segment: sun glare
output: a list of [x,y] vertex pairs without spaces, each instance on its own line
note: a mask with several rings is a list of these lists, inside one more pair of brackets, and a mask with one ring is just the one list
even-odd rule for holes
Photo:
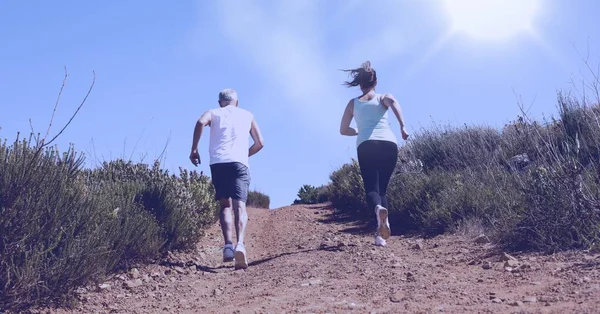
[[475,39],[490,40],[495,40],[508,39],[524,32],[533,32],[533,23],[539,8],[539,0],[442,0],[452,21],[452,31],[463,33]]

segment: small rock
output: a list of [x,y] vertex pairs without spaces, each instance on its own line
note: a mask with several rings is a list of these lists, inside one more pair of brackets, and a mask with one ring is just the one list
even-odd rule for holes
[[174,270],[178,273],[180,274],[184,274],[186,273],[185,269],[181,268],[183,267],[176,266],[175,268],[174,266]]
[[503,253],[502,260],[505,261],[513,260],[514,261],[519,261],[516,258],[506,253]]
[[98,286],[101,291],[103,290],[108,291],[111,289],[111,285],[107,283],[103,283]]
[[506,260],[504,266],[506,267],[510,267],[514,268],[519,266],[519,262],[516,260]]
[[313,279],[308,282],[302,283],[301,286],[305,287],[318,285],[319,283],[320,285],[321,281],[320,279]]
[[398,303],[403,301],[404,300],[404,296],[400,292],[396,292],[390,296],[390,301],[394,303]]
[[584,276],[583,278],[583,282],[586,282],[587,283],[591,281],[591,278],[587,276]]
[[223,290],[219,288],[217,288],[213,290],[213,296],[219,296],[223,294]]
[[413,274],[409,272],[408,273],[407,271],[406,276],[407,281],[412,281],[412,282],[416,281],[416,280]]
[[124,282],[124,287],[130,289],[132,289],[139,286],[143,284],[142,280],[138,279],[133,279],[135,280],[131,280]]
[[150,276],[153,278],[157,278],[161,276],[161,274],[157,272],[152,272]]
[[410,247],[414,250],[422,250],[423,248],[423,244],[420,242],[418,242],[416,243]]
[[519,307],[524,305],[523,302],[519,301],[512,301],[514,302],[510,302],[509,305],[514,306],[519,306]]
[[535,303],[537,302],[537,298],[534,296],[528,296],[530,297],[525,297],[523,300],[523,302],[528,303]]
[[316,279],[309,281],[309,285],[312,286],[314,286],[320,284],[322,281],[319,279]]
[[300,249],[305,249],[306,247],[302,245],[297,245],[297,248]]
[[541,282],[537,281],[535,282],[531,282],[532,285],[541,285]]
[[467,265],[473,265],[477,264],[477,261],[476,260],[472,260],[468,262]]
[[487,261],[483,263],[482,266],[483,269],[488,270],[492,268],[492,264],[489,262]]
[[134,279],[138,279],[140,277],[140,273],[138,269],[137,268],[133,268],[130,272],[130,276]]
[[396,263],[392,265],[392,268],[401,268],[402,266],[402,264],[400,263]]
[[502,303],[502,300],[501,299],[496,297],[497,298],[493,298],[492,301],[494,303]]
[[479,244],[483,244],[490,243],[490,239],[485,234],[481,234],[475,238],[474,241],[475,243]]

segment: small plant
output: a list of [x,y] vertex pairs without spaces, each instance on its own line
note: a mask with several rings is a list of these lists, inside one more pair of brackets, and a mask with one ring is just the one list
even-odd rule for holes
[[249,191],[247,200],[246,204],[249,208],[250,207],[269,209],[270,207],[270,197],[267,195],[261,192],[255,191]]
[[313,204],[322,203],[328,201],[328,191],[326,186],[317,187],[310,185],[306,184],[301,187],[297,195],[298,197],[293,204]]

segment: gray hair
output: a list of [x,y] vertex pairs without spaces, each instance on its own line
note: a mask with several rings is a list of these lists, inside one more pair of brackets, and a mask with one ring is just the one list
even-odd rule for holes
[[235,90],[227,88],[229,89],[227,89],[222,90],[219,94],[219,101],[225,102],[229,102],[237,100],[237,94]]

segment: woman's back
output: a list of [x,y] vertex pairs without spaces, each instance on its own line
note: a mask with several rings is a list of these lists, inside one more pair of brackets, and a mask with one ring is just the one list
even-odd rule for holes
[[367,140],[379,140],[390,141],[396,143],[397,141],[395,136],[390,127],[387,108],[382,103],[383,95],[379,94],[375,94],[373,98],[369,100],[361,100],[360,97],[354,98],[353,103],[353,116],[356,121],[358,130],[357,141],[356,146]]

